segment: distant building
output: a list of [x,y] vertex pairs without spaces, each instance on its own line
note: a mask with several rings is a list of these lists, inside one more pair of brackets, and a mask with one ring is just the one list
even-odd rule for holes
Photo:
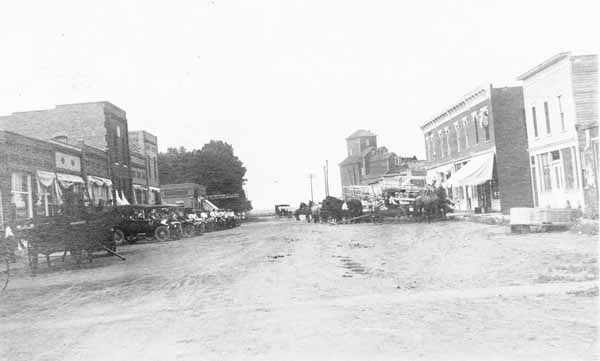
[[532,206],[531,181],[529,175],[529,167],[526,131],[524,123],[523,104],[523,91],[521,87],[494,88],[490,85],[477,88],[472,92],[458,99],[451,105],[421,125],[425,140],[427,159],[427,175],[429,183],[442,184],[447,190],[448,195],[455,203],[458,210],[492,212],[508,212],[511,207]]
[[129,131],[129,142],[131,154],[133,187],[135,192],[136,200],[141,203],[155,204],[160,202],[160,187],[159,182],[157,137],[146,131],[141,130],[139,131]]
[[[108,177],[114,190],[124,193],[128,200],[133,200],[132,180],[130,170],[130,163],[128,132],[128,125],[125,111],[109,102],[108,101],[59,105],[52,109],[34,111],[18,112],[8,116],[0,117],[0,129],[9,131],[44,140],[56,138],[66,138],[70,144],[82,143],[101,151],[105,151],[108,158]],[[93,163],[98,163],[100,159],[88,160]]]
[[416,171],[423,168],[424,164],[415,157],[401,157],[390,151],[385,147],[379,147],[377,144],[377,135],[370,131],[361,129],[356,131],[346,138],[347,152],[347,157],[339,164],[342,187],[344,189],[353,186],[362,185],[379,184],[385,181],[392,184],[400,185],[400,177],[406,176],[409,171]]
[[206,188],[205,186],[193,183],[182,183],[178,184],[167,184],[161,186],[161,199],[164,204],[169,204],[180,205],[189,208],[200,209],[202,205],[201,202],[202,198],[206,195]]
[[581,207],[588,216],[598,216],[598,59],[597,55],[574,55],[565,51],[550,58],[518,77],[523,83],[526,120],[533,192],[533,201],[536,206],[563,208],[569,206],[574,208]]

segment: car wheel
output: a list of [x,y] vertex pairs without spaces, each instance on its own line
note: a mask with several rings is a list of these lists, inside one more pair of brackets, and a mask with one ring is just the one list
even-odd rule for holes
[[192,225],[185,225],[183,228],[183,232],[184,236],[190,237],[194,235],[195,231],[194,226]]
[[170,237],[170,232],[167,226],[160,226],[156,228],[154,234],[156,240],[161,241],[167,241]]
[[123,245],[126,241],[125,235],[124,234],[122,230],[115,230],[113,233],[113,240],[115,244],[115,248],[116,250],[116,245]]

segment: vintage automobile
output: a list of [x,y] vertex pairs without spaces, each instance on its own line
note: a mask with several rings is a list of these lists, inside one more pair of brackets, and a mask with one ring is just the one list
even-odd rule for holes
[[153,238],[159,241],[166,241],[170,239],[172,235],[178,238],[181,234],[181,223],[175,219],[174,214],[180,207],[168,205],[127,205],[115,207],[115,211],[120,219],[120,220],[114,228],[114,237],[117,243],[134,243],[141,239],[148,238]]

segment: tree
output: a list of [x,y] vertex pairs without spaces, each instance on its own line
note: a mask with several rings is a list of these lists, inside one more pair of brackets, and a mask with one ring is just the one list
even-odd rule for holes
[[221,194],[238,194],[239,198],[224,199],[213,201],[220,207],[238,210],[251,210],[251,204],[246,199],[243,187],[246,170],[243,164],[235,154],[232,146],[222,141],[211,140],[199,150],[189,151],[182,147],[178,148],[169,148],[166,153],[160,153],[158,157],[160,181],[162,184],[192,182],[206,186],[208,195]]

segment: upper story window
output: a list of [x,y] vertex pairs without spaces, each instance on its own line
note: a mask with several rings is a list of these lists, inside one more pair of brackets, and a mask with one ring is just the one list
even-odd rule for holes
[[447,155],[450,156],[451,154],[451,147],[449,133],[449,129],[447,126],[445,129],[445,134],[447,149]]
[[479,143],[479,139],[478,122],[478,117],[476,112],[472,112],[471,117],[472,115],[472,122],[474,126],[475,132],[475,144],[477,144]]
[[465,149],[468,148],[469,144],[468,137],[467,117],[463,117],[462,120],[462,124],[464,132],[465,140]]
[[460,152],[461,150],[460,130],[460,121],[459,123],[458,121],[454,123],[456,139],[457,147],[457,152]]
[[121,137],[121,129],[119,125],[117,125],[116,128],[116,135],[117,137]]
[[538,130],[537,117],[536,110],[535,106],[532,106],[532,121],[533,125],[534,135],[536,138],[539,136]]
[[557,97],[559,113],[560,113],[561,131],[563,131],[563,133],[566,129],[565,123],[564,114],[562,106],[562,95],[558,95]]
[[442,132],[444,131],[440,130],[438,132],[438,141],[440,145],[440,157],[443,158],[444,156],[444,151],[443,136]]
[[485,108],[483,108],[480,113],[480,118],[482,127],[484,131],[485,140],[488,141],[490,140],[490,134],[489,119],[488,110]]
[[550,134],[551,132],[551,126],[549,112],[548,102],[544,102],[544,109],[546,125],[546,130],[547,134]]

